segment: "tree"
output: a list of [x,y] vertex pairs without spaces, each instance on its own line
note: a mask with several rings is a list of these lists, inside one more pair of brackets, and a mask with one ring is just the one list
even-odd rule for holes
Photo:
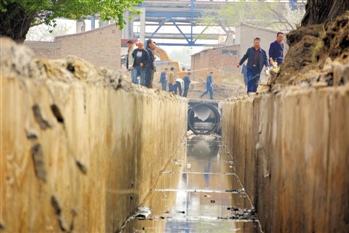
[[329,23],[333,22],[336,18],[337,17],[349,10],[349,1],[347,0],[308,0],[307,2],[306,9],[306,13],[301,23],[302,26],[305,26],[313,24],[318,24]]
[[128,10],[132,13],[140,13],[132,7],[143,2],[143,0],[49,0],[0,0],[0,36],[6,36],[18,42],[23,42],[30,27],[44,23],[48,25],[55,26],[54,18],[64,18],[76,20],[88,15],[93,15],[100,14],[101,20],[115,20],[117,25],[121,28],[126,24],[125,20],[123,19],[124,11]]
[[234,26],[238,23],[242,22],[252,24],[257,26],[264,27],[279,31],[287,31],[296,29],[296,27],[301,21],[305,12],[303,7],[299,7],[292,11],[291,9],[291,5],[284,2],[268,2],[264,1],[248,2],[242,1],[240,2],[235,2],[232,4],[225,6],[218,10],[207,11],[204,15],[203,20],[204,23],[217,24],[223,27],[228,27]]

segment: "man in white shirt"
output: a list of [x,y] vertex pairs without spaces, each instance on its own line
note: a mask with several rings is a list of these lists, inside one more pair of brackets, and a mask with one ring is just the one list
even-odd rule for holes
[[127,56],[126,65],[127,70],[131,73],[131,77],[132,83],[139,84],[138,80],[137,79],[136,73],[133,66],[134,60],[133,56],[132,55],[133,51],[135,50],[135,46],[133,41],[131,40],[130,39],[127,43],[128,48],[128,52]]
[[176,87],[175,94],[177,94],[177,89],[179,93],[178,93],[181,97],[182,95],[182,91],[184,87],[184,82],[182,78],[177,78],[176,81]]

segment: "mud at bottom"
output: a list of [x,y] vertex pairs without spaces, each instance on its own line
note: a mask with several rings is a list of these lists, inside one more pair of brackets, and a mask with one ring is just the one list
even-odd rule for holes
[[257,214],[251,203],[251,201],[235,172],[234,162],[221,137],[207,135],[205,136],[195,136],[187,141],[187,155],[180,160],[174,159],[168,164],[159,177],[156,184],[147,198],[141,205],[141,210],[145,209],[149,211],[138,211],[143,214],[135,213],[134,218],[127,223],[121,233],[147,232],[162,233],[162,232],[175,233],[187,232],[194,233],[212,232],[213,233],[233,232],[254,233],[261,232],[260,225]]
[[157,233],[161,232],[170,233],[184,233],[189,232],[194,233],[203,233],[207,232],[218,233],[237,232],[252,233],[261,232],[257,221],[247,220],[238,220],[222,219],[198,218],[191,218],[189,219],[184,217],[180,219],[171,218],[165,219],[139,220],[136,220],[127,226],[124,232],[145,233]]

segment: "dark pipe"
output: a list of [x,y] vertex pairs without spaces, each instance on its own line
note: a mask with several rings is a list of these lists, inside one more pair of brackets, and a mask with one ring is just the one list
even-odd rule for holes
[[[199,103],[191,108],[188,112],[188,124],[190,131],[191,129],[194,134],[208,134],[212,132],[216,132],[216,130],[220,122],[220,114],[217,108],[211,104],[207,103]],[[194,115],[195,111],[196,110],[194,109],[199,107],[205,107],[209,109],[213,112],[214,116],[214,127],[211,129],[202,133],[202,132],[195,129],[194,127],[195,119]]]

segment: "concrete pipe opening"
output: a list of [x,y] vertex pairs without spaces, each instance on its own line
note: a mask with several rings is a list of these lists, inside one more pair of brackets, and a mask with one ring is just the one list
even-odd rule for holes
[[220,114],[217,108],[213,105],[209,103],[199,103],[189,108],[188,113],[188,128],[195,134],[204,134],[217,133],[217,130],[220,123]]

